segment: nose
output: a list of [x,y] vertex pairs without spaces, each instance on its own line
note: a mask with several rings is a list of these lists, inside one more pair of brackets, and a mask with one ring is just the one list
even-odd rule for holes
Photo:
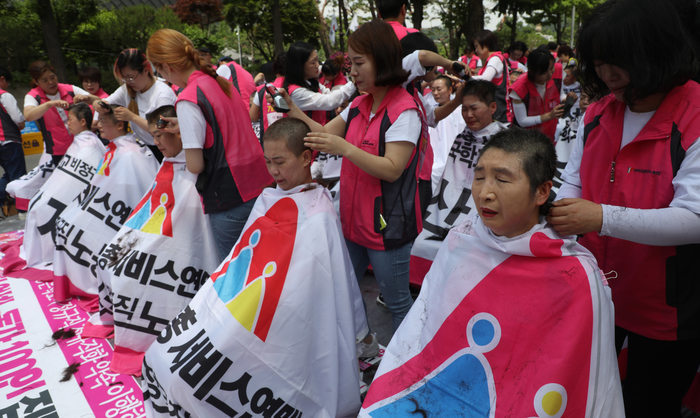
[[616,72],[612,66],[607,64],[603,64],[599,67],[599,71],[601,79],[605,81],[611,81],[616,80],[617,76]]
[[485,201],[492,201],[494,197],[492,190],[493,190],[492,185],[493,185],[491,181],[487,180],[485,180],[481,188],[480,188],[478,196],[480,200]]

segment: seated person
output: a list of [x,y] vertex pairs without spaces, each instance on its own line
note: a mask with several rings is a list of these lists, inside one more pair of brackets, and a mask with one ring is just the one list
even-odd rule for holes
[[89,106],[84,103],[71,105],[68,112],[68,129],[73,137],[73,141],[53,173],[31,200],[27,217],[24,240],[24,246],[26,255],[27,267],[39,267],[53,262],[55,230],[55,220],[92,181],[97,170],[97,166],[106,151],[105,147],[97,136],[92,132],[93,114]]
[[474,202],[470,197],[476,159],[491,136],[502,130],[507,129],[506,125],[494,120],[493,116],[497,110],[497,103],[495,99],[496,87],[493,83],[483,80],[473,80],[464,87],[461,93],[461,111],[458,115],[467,126],[453,140],[447,156],[444,170],[438,181],[423,220],[423,229],[415,241],[411,250],[410,271],[410,283],[415,286],[420,286],[449,230],[458,225],[475,209]]
[[591,253],[575,241],[576,236],[560,236],[544,218],[556,164],[555,147],[543,133],[531,130],[509,129],[492,136],[478,159],[472,190],[479,216],[472,216],[449,232],[424,283],[421,293],[389,344],[364,402],[360,417],[406,417],[419,410],[425,416],[463,416],[467,410],[470,417],[510,416],[539,417],[583,416],[600,418],[624,417],[622,394],[614,344],[614,314],[610,290]]
[[106,152],[97,166],[97,170],[92,180],[65,209],[55,222],[55,250],[53,255],[54,279],[54,297],[57,302],[67,301],[73,296],[81,296],[80,304],[89,312],[96,311],[98,306],[97,296],[98,286],[96,271],[98,256],[116,234],[150,186],[158,169],[158,163],[149,148],[139,144],[133,134],[128,133],[128,122],[118,121],[114,111],[120,107],[113,104],[109,113],[100,113],[98,121],[101,138],[109,140]]
[[[171,412],[199,417],[264,415],[269,416],[339,417],[356,416],[361,404],[356,346],[356,340],[368,333],[360,292],[343,238],[340,223],[326,189],[313,183],[310,174],[311,151],[303,144],[310,127],[298,119],[284,118],[271,125],[264,137],[264,154],[268,169],[276,184],[276,188],[266,188],[258,198],[240,238],[230,254],[190,303],[166,328],[146,352],[143,369],[144,404],[149,417],[169,417]],[[194,366],[199,370],[215,370],[199,388],[189,375]]]
[[[220,262],[208,216],[203,213],[200,198],[195,186],[197,175],[187,172],[180,134],[159,129],[156,124],[161,118],[176,118],[175,107],[170,105],[160,107],[146,117],[156,145],[165,157],[152,185],[116,235],[101,253],[97,266],[100,300],[99,315],[93,317],[83,332],[83,336],[105,337],[114,331],[114,351],[110,371],[117,373],[140,375],[144,353],[169,321],[186,306],[218,266]],[[146,280],[136,281],[125,267],[143,257],[148,257],[147,265],[152,267]],[[131,301],[137,301],[133,313],[125,308]]]

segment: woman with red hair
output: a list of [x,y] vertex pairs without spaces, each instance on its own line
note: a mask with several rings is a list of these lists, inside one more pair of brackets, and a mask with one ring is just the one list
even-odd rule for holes
[[220,257],[224,259],[236,243],[256,199],[264,187],[272,182],[266,166],[262,150],[250,123],[250,118],[238,91],[202,59],[189,38],[179,32],[169,29],[159,29],[149,39],[147,52],[149,58],[159,72],[168,82],[184,88],[177,98],[176,106],[177,118],[165,118],[173,126],[165,127],[172,131],[180,130],[186,157],[187,170],[198,175],[197,188],[202,198],[205,213],[209,214]]

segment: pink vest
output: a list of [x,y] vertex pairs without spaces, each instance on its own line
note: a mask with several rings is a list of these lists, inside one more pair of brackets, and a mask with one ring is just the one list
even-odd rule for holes
[[236,62],[232,61],[227,64],[230,70],[231,76],[228,81],[232,83],[236,89],[240,94],[246,108],[248,111],[250,108],[250,98],[256,92],[256,88],[253,76]]
[[[555,85],[554,81],[550,79],[546,85],[545,97],[544,101],[537,90],[536,85],[529,80],[527,75],[519,78],[512,86],[512,90],[516,92],[526,106],[528,116],[535,116],[542,115],[551,111],[561,102],[559,92]],[[525,128],[528,129],[536,129],[541,131],[554,141],[558,119],[552,119],[541,124]],[[517,121],[513,115],[513,123],[517,125]]]
[[511,121],[512,117],[511,115],[509,101],[507,100],[508,86],[508,66],[505,59],[500,51],[492,53],[488,58],[479,71],[478,75],[482,75],[488,65],[488,61],[495,56],[501,60],[503,64],[503,71],[501,77],[492,79],[492,83],[496,86],[496,91],[495,100],[497,104],[497,109],[493,119],[503,123],[507,123]]
[[321,77],[320,81],[319,79],[320,84],[324,85],[327,89],[331,89],[336,86],[341,86],[347,84],[347,78],[341,72],[334,80],[330,81],[325,80],[325,77]]
[[[325,125],[327,120],[326,115],[326,111],[321,110],[305,111],[305,113],[313,120],[322,125]],[[288,87],[288,94],[291,96],[294,91],[301,87],[297,85],[290,84]]]
[[[0,142],[7,141],[22,143],[21,132],[17,124],[14,122],[9,114],[2,104],[0,102]],[[0,89],[0,96],[8,92]]]
[[[580,169],[583,198],[596,203],[643,209],[667,208],[675,195],[672,182],[688,149],[700,136],[700,86],[692,81],[669,92],[651,119],[633,141],[620,150],[626,105],[609,95],[592,104],[586,112],[584,119],[584,148]],[[645,337],[661,340],[687,340],[700,338],[700,282],[697,277],[700,270],[700,245],[666,246],[651,246],[606,236],[591,231],[578,241],[592,252],[604,272],[616,271],[618,277],[609,281],[615,308],[616,325]]]
[[[388,182],[367,174],[347,159],[343,159],[341,171],[340,212],[343,232],[346,239],[371,249],[386,250],[397,248],[415,239],[422,228],[422,224],[417,189],[420,156],[427,144],[420,140],[419,147],[414,150],[403,173],[399,179],[393,182]],[[355,146],[373,155],[383,156],[385,151],[385,133],[403,111],[414,109],[418,110],[418,106],[411,95],[400,86],[393,86],[388,91],[374,117],[369,121],[373,102],[371,95],[360,96],[352,102],[347,121],[345,139]]]
[[[47,154],[59,156],[64,155],[73,140],[73,136],[69,132],[66,127],[56,108],[51,108],[40,118],[35,121],[42,134]],[[73,86],[59,83],[58,88],[60,99],[72,104],[74,95]],[[27,94],[33,97],[40,105],[49,101],[44,91],[39,87],[35,87]]]
[[474,55],[470,58],[465,55],[464,54],[461,58],[462,62],[466,64],[470,69],[475,70],[476,70],[479,58],[475,55]]
[[271,183],[272,179],[267,170],[262,150],[250,124],[250,118],[243,105],[238,91],[232,88],[230,98],[223,92],[214,78],[199,71],[195,71],[189,77],[187,86],[179,95],[176,103],[184,100],[198,105],[202,112],[207,123],[205,144],[203,149],[205,165],[205,169],[198,177],[196,185],[199,192],[202,196],[205,213],[215,213],[225,211],[257,197],[265,186]]
[[399,22],[395,21],[386,21],[392,28],[394,31],[399,41],[404,38],[404,37],[410,33],[420,32],[416,29],[412,28],[408,28],[400,24]]
[[420,81],[417,82],[407,85],[406,89],[412,96],[418,106],[418,110],[421,118],[422,126],[422,135],[421,140],[425,140],[427,144],[425,148],[425,155],[419,167],[419,180],[431,181],[432,169],[434,158],[434,154],[430,140],[430,136],[427,121],[427,114],[420,96],[421,92],[419,89]]

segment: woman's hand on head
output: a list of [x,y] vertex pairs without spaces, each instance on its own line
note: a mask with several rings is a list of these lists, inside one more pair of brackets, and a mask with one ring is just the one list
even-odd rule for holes
[[73,99],[73,102],[76,103],[82,103],[84,102],[89,104],[89,103],[90,98],[89,95],[75,95]]
[[70,105],[67,101],[61,100],[54,100],[47,102],[49,106],[54,108],[56,107],[64,109],[67,109]]
[[584,199],[574,198],[576,199],[569,198],[555,201],[547,217],[547,221],[552,224],[555,230],[563,235],[581,235],[590,232],[600,232],[602,227],[603,217],[603,213],[602,206]]
[[166,126],[165,127],[160,129],[160,131],[168,133],[176,134],[180,133],[179,123],[177,117],[167,117],[161,116],[160,118],[165,121],[168,122]]
[[124,107],[119,107],[115,109],[114,108],[114,112],[116,117],[118,121],[124,121],[129,122],[133,120],[136,115]]
[[103,108],[100,103],[104,103],[108,105],[110,104],[105,100],[95,100],[92,104],[94,109],[100,114],[105,114],[109,113],[109,110]]
[[329,154],[342,156],[346,155],[352,145],[350,144],[344,139],[338,136],[322,132],[310,132],[305,138],[305,145],[316,151],[323,152]]

